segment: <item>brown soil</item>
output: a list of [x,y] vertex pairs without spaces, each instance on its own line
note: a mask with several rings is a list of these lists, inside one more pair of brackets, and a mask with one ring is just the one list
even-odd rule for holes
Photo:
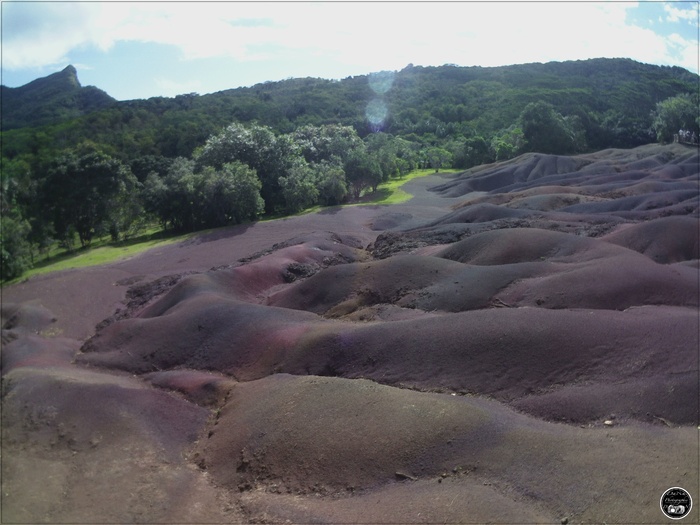
[[[416,197],[402,205],[334,208],[303,216],[223,229],[103,267],[46,274],[2,290],[2,523],[666,523],[658,502],[667,487],[682,486],[699,502],[700,324],[698,150],[678,144],[566,157],[533,154],[451,176],[439,174],[412,181],[405,188]],[[698,523],[697,507],[682,522]]]

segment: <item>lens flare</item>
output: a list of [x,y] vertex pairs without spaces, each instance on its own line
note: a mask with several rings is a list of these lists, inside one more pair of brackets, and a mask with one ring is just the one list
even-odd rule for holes
[[382,95],[388,92],[391,88],[394,82],[395,72],[391,71],[380,71],[382,72],[371,73],[368,79],[370,87],[377,95]]
[[367,119],[375,131],[382,128],[388,114],[388,109],[385,103],[380,99],[376,98],[371,100],[367,106],[365,113]]

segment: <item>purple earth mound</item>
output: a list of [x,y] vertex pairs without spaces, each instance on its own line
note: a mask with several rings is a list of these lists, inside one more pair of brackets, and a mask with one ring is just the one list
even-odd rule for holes
[[[697,148],[674,143],[568,157],[534,154],[453,174],[440,173],[412,180],[403,187],[414,197],[403,204],[336,207],[300,216],[221,229],[104,266],[45,274],[2,289],[2,522],[22,523],[666,523],[658,500],[668,487],[683,487],[700,501],[700,312],[700,159]],[[698,523],[695,506],[684,521]]]

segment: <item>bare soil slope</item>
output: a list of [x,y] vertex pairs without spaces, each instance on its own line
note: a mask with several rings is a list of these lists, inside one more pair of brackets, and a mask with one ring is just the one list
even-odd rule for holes
[[[36,523],[226,523],[666,523],[658,502],[667,487],[681,486],[700,502],[699,475],[700,338],[698,256],[700,168],[697,148],[653,146],[570,157],[531,154],[453,176],[437,175],[412,181],[405,188],[415,197],[404,205],[335,208],[304,216],[225,229],[105,267],[46,275],[3,290],[2,325],[3,422],[2,521]],[[684,522],[699,522],[695,507]]]

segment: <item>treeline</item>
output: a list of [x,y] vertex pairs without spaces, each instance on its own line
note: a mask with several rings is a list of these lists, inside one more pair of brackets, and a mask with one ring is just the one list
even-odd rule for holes
[[438,148],[423,150],[416,144],[380,132],[362,139],[352,127],[338,125],[304,126],[289,134],[276,134],[267,126],[233,123],[211,137],[189,157],[144,156],[127,163],[111,155],[98,145],[87,141],[35,167],[21,158],[3,160],[2,181],[2,280],[15,278],[32,265],[35,259],[57,242],[69,250],[78,244],[88,247],[94,238],[109,235],[115,241],[135,236],[147,225],[156,221],[165,229],[192,231],[250,221],[264,215],[292,214],[316,204],[333,205],[355,199],[392,177],[401,176],[417,168],[431,166],[437,170],[449,162],[449,156]]
[[[288,134],[305,125],[338,124],[353,127],[361,138],[379,130],[427,146],[440,146],[452,152],[459,162],[469,162],[459,154],[466,140],[481,138],[489,144],[505,135],[529,103],[548,102],[560,115],[577,118],[582,137],[578,147],[594,150],[610,147],[634,147],[654,140],[650,115],[658,102],[679,94],[697,92],[698,76],[681,68],[653,66],[626,59],[595,59],[591,60],[487,68],[449,66],[432,67],[408,66],[400,71],[349,77],[339,81],[309,78],[270,82],[201,96],[194,94],[119,102],[105,109],[45,126],[21,126],[20,115],[13,115],[14,129],[3,132],[2,155],[10,159],[22,155],[54,156],[64,148],[73,148],[87,139],[98,143],[110,154],[127,163],[142,156],[188,157],[210,136],[231,122],[265,125],[277,134]],[[387,114],[378,125],[367,119],[368,105],[379,98],[385,106]],[[25,113],[30,123],[31,108],[27,104]],[[56,104],[63,105],[65,100],[58,98]]]
[[[156,220],[165,228],[187,231],[243,222],[267,215],[291,214],[316,204],[331,205],[355,199],[384,181],[419,167],[466,169],[475,165],[512,158],[524,152],[570,154],[611,147],[632,147],[654,141],[670,142],[679,129],[699,132],[697,76],[679,68],[651,66],[627,60],[597,60],[490,68],[416,67],[341,80],[295,79],[201,96],[195,94],[120,103],[81,117],[46,126],[14,129],[2,133],[2,173],[0,260],[3,280],[17,277],[57,241],[69,249],[109,234],[115,240],[134,236]],[[42,90],[56,87],[43,81]]]
[[[233,123],[212,135],[188,157],[143,156],[126,163],[93,142],[87,141],[34,165],[25,158],[3,159],[1,208],[2,216],[1,256],[2,280],[15,278],[32,265],[35,258],[57,241],[70,250],[76,239],[85,247],[96,237],[110,235],[114,241],[138,234],[145,225],[157,220],[164,229],[191,231],[251,221],[263,215],[292,214],[317,204],[334,205],[360,198],[364,191],[376,190],[380,183],[419,168],[463,167],[511,158],[526,151],[549,153],[572,153],[586,149],[585,129],[578,115],[561,115],[551,104],[541,101],[528,104],[513,124],[487,142],[483,137],[469,137],[453,150],[379,132],[361,138],[353,127],[334,124],[318,126],[305,125],[288,134],[278,134],[265,125]],[[697,95],[683,94],[659,102],[650,116],[658,140],[669,143],[678,129],[697,129],[700,124]]]

